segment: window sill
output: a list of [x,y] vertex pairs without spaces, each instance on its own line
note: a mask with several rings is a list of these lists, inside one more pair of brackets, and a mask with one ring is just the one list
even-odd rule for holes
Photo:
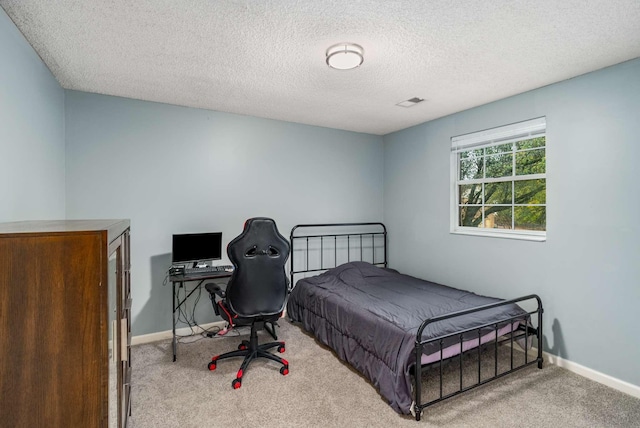
[[546,241],[546,234],[513,233],[503,232],[489,232],[481,230],[474,230],[456,229],[449,232],[452,234],[466,235],[473,236],[477,236],[495,238],[512,239],[538,242],[542,242]]

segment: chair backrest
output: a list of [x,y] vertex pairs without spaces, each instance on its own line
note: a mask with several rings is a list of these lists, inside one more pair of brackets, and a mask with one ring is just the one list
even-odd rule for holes
[[228,256],[235,268],[233,274],[228,283],[226,291],[226,299],[230,309],[241,317],[259,317],[277,314],[283,311],[288,290],[287,276],[285,270],[285,264],[289,256],[290,248],[289,242],[279,233],[276,224],[272,219],[259,217],[250,219],[246,221],[243,232],[229,243],[227,250]]

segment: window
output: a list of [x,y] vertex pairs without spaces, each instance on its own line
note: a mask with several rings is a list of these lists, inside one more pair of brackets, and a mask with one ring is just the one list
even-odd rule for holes
[[546,240],[546,122],[545,117],[452,138],[451,165],[451,232],[456,233],[536,240]]

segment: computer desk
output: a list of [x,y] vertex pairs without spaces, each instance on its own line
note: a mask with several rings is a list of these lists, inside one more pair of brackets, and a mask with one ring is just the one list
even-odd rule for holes
[[[176,326],[177,322],[176,313],[180,308],[188,299],[191,295],[203,285],[205,281],[219,279],[230,278],[234,272],[222,271],[216,272],[198,273],[179,275],[171,275],[169,278],[172,283],[172,288],[173,296],[172,300],[173,328],[172,330],[173,334],[173,361],[176,362],[177,346]],[[185,287],[185,282],[197,282],[197,285],[187,293],[185,297],[181,300],[178,297],[176,290]]]

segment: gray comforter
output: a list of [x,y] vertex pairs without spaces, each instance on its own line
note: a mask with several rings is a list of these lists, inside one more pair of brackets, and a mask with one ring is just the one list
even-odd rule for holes
[[[351,262],[332,269],[320,275],[299,280],[288,299],[287,314],[292,321],[299,322],[322,343],[333,349],[341,359],[347,362],[369,379],[396,412],[409,414],[413,402],[410,369],[415,363],[415,341],[418,328],[424,320],[440,315],[496,302],[500,300],[414,278],[390,269],[383,269],[364,262]],[[516,305],[510,305],[450,319],[429,325],[424,331],[423,340],[527,313]],[[435,352],[439,349],[425,349],[425,353]]]

